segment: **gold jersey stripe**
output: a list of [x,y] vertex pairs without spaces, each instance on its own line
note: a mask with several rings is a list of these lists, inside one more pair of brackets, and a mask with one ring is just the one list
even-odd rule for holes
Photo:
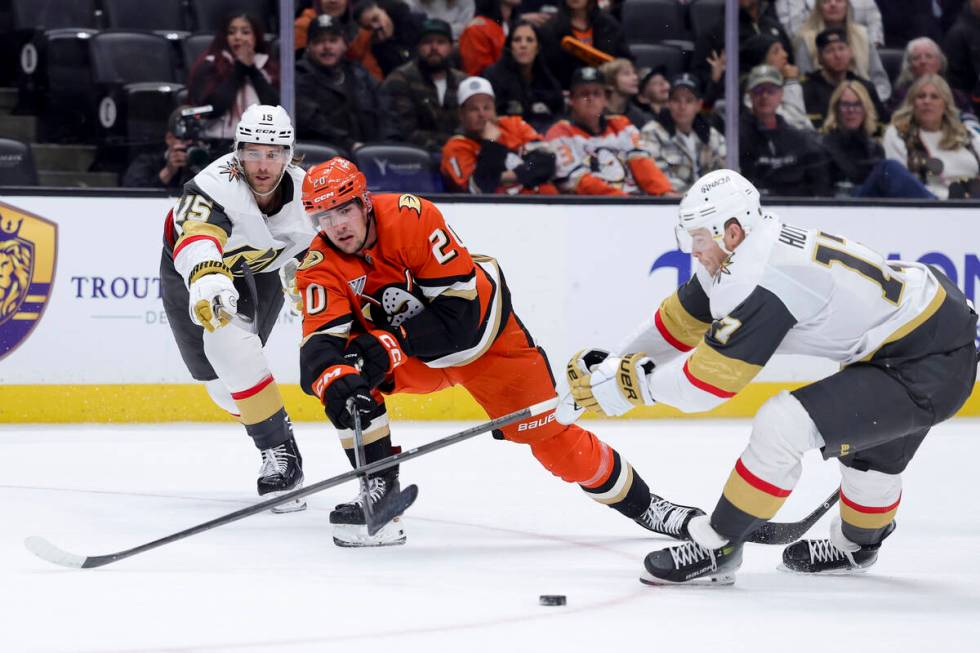
[[679,341],[692,348],[699,343],[711,324],[695,319],[683,306],[676,291],[662,302],[660,309],[660,317],[670,334]]
[[267,419],[284,407],[282,397],[277,383],[272,381],[258,392],[250,397],[235,400],[236,405],[239,409],[242,423],[248,425],[259,423]]
[[469,290],[446,290],[438,296],[459,298],[470,301],[474,300],[478,298],[478,293],[476,289]]
[[841,501],[840,506],[840,513],[842,521],[859,528],[875,530],[886,527],[893,520],[897,512],[897,508],[884,512],[875,512],[871,513],[858,511]]
[[186,238],[197,235],[204,235],[214,237],[219,243],[223,250],[228,239],[228,235],[222,228],[210,223],[202,222],[194,220],[188,220],[180,224],[182,231],[182,235],[175,244],[175,250],[179,247],[181,241]]
[[744,512],[760,519],[769,519],[774,516],[785,501],[785,497],[777,497],[752,486],[733,469],[723,491],[723,496],[737,508]]
[[589,496],[598,502],[607,505],[615,505],[623,500],[632,486],[634,474],[633,469],[629,463],[625,463],[625,468],[620,473],[621,479],[625,473],[625,480],[615,494],[609,495],[609,493],[599,496],[589,494]]
[[[390,435],[390,428],[388,422],[376,428],[369,430],[362,434],[362,443],[366,446],[380,440],[385,437]],[[348,450],[353,449],[355,445],[353,436],[349,437],[341,437],[340,440],[343,448]],[[350,433],[352,431],[345,431]]]
[[927,306],[921,313],[891,334],[882,342],[880,346],[863,358],[860,362],[865,362],[870,361],[877,352],[884,346],[897,341],[906,336],[920,326],[937,312],[945,300],[948,295],[945,290],[940,284],[934,297]]
[[726,392],[737,393],[749,384],[761,370],[761,366],[748,363],[735,358],[728,357],[714,349],[706,343],[702,342],[695,349],[687,364],[690,373],[698,379]]

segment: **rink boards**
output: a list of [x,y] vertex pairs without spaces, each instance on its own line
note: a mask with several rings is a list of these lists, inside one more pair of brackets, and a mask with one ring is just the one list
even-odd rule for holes
[[[165,198],[45,197],[4,197],[0,203],[0,247],[17,246],[21,269],[28,267],[30,287],[0,285],[0,422],[206,421],[227,419],[187,375],[167,325],[159,294],[159,265],[163,218],[174,200]],[[443,213],[472,253],[491,255],[499,261],[512,291],[514,308],[559,373],[569,355],[584,347],[614,347],[653,312],[660,300],[691,275],[691,258],[677,251],[673,233],[675,206],[663,204],[509,204],[441,203]],[[979,210],[965,207],[846,206],[788,206],[772,208],[787,222],[843,235],[904,260],[922,260],[941,267],[974,300],[980,279]],[[744,393],[708,415],[729,417],[751,415],[773,392],[821,378],[837,369],[832,363],[795,355],[774,360]],[[283,385],[287,409],[294,420],[323,420],[321,407],[297,388],[299,320],[284,311],[266,349],[276,379]],[[390,404],[394,417],[408,419],[479,419],[484,414],[463,391],[449,391],[428,397],[396,396]],[[678,412],[659,407],[633,413],[637,417],[677,416]],[[980,398],[976,392],[961,414],[980,415]]]

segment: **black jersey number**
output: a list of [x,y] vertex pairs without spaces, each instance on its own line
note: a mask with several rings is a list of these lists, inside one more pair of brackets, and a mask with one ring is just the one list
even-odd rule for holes
[[[836,262],[859,274],[866,279],[880,286],[883,298],[887,301],[896,305],[900,302],[904,289],[904,283],[898,278],[878,265],[855,254],[835,246],[819,243],[816,248],[814,254],[814,260],[828,267]],[[839,239],[840,245],[844,244],[843,239]]]

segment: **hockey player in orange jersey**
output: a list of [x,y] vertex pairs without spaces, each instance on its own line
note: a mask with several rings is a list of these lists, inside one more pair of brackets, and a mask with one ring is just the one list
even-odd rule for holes
[[[494,258],[470,254],[446,223],[436,205],[413,195],[369,194],[363,174],[346,159],[334,158],[309,170],[303,186],[304,207],[318,233],[296,275],[296,291],[303,304],[303,339],[301,347],[301,382],[305,391],[320,398],[347,454],[354,465],[351,403],[360,412],[367,463],[394,453],[383,396],[399,392],[424,394],[461,384],[493,418],[554,397],[555,386],[548,362],[512,309],[504,277]],[[501,429],[503,439],[529,445],[532,453],[551,473],[582,488],[590,497],[615,509],[651,531],[684,538],[688,521],[701,510],[674,504],[654,494],[624,458],[586,429],[559,424],[551,412]],[[361,505],[357,500],[337,506],[329,517],[339,546],[377,546],[404,543],[406,534],[399,519],[388,524],[373,536],[368,536]],[[373,503],[398,487],[398,468],[371,476],[368,488]]]

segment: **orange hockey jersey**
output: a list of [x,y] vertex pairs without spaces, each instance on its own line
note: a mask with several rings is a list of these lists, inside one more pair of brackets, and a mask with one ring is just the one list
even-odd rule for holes
[[433,368],[458,367],[476,360],[490,347],[511,314],[509,294],[495,259],[469,253],[445,222],[438,208],[429,201],[407,194],[375,194],[372,201],[377,235],[375,244],[358,255],[347,255],[334,248],[325,235],[315,237],[297,273],[297,287],[304,299],[303,338],[301,349],[301,371],[303,387],[309,391],[310,385],[328,367],[342,363],[343,350],[349,337],[380,328],[394,330],[407,355],[415,356]]
[[486,68],[495,63],[500,59],[506,39],[505,29],[498,23],[492,19],[484,16],[476,16],[467,26],[459,37],[459,48],[463,70],[469,75],[481,75]]

